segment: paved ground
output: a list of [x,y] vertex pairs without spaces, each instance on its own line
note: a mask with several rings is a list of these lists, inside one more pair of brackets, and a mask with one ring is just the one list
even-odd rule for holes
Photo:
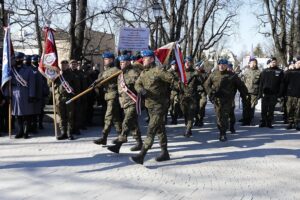
[[[184,130],[183,121],[177,126],[168,125],[169,145],[172,160],[158,164],[153,158],[160,152],[157,142],[146,157],[145,166],[137,165],[130,162],[129,157],[134,154],[128,150],[133,144],[132,138],[122,149],[119,155],[111,153],[105,148],[93,144],[92,140],[99,135],[101,128],[96,126],[84,132],[76,141],[56,141],[53,135],[53,129],[51,124],[46,124],[47,130],[41,132],[29,140],[17,140],[6,137],[0,137],[0,200],[31,199],[37,200],[52,199],[72,200],[79,199],[83,200],[90,199],[154,200],[163,199],[169,200],[190,199],[246,199],[279,199],[300,199],[300,133],[295,131],[286,131],[282,122],[278,121],[274,129],[260,129],[256,126],[244,127],[237,125],[238,135],[229,135],[229,141],[223,144],[217,140],[218,135],[215,125],[214,112],[209,104],[204,128],[193,128],[194,137],[187,139],[183,137]],[[146,133],[146,125],[141,118],[143,133]],[[280,116],[275,119],[280,120]]]

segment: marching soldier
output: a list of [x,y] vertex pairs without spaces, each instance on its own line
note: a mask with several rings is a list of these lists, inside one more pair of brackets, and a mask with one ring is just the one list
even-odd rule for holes
[[62,79],[58,78],[54,81],[55,98],[56,100],[57,113],[59,116],[59,126],[61,134],[57,138],[57,140],[63,140],[65,139],[72,140],[74,139],[73,135],[74,125],[74,102],[67,104],[66,103],[69,99],[73,97],[75,93],[73,89],[76,84],[77,79],[76,81],[74,74],[69,67],[69,64],[67,60],[62,60],[61,63],[61,70],[62,76],[65,82],[62,82]]
[[185,66],[187,83],[186,85],[182,83],[181,86],[181,90],[180,101],[181,109],[183,113],[185,120],[186,127],[186,131],[184,135],[185,137],[189,137],[193,134],[191,130],[193,126],[195,114],[196,107],[196,103],[197,89],[198,85],[202,84],[203,81],[201,81],[200,77],[193,67],[192,64],[192,57],[190,56],[185,59]]
[[277,98],[279,98],[281,90],[283,78],[284,75],[282,70],[277,66],[277,60],[274,56],[269,63],[270,67],[266,69],[261,73],[261,77],[259,91],[259,95],[262,99],[261,112],[262,121],[259,127],[266,127],[273,128],[272,123],[274,116],[274,110],[277,102]]
[[[102,137],[96,140],[94,140],[94,143],[98,145],[106,145],[107,141],[108,133],[109,135],[112,125],[113,124],[114,124],[117,134],[120,135],[122,129],[121,127],[120,112],[118,98],[118,91],[117,78],[114,78],[109,81],[105,83],[103,87],[104,89],[104,96],[107,106],[107,107],[104,120],[104,127],[102,131]],[[100,73],[97,81],[100,81],[109,77],[119,71],[119,69],[118,68],[114,66],[114,54],[110,52],[105,52],[102,56],[104,60],[104,72]]]
[[122,125],[122,131],[118,138],[115,145],[107,148],[113,152],[118,153],[123,143],[127,142],[127,137],[131,131],[133,137],[136,141],[136,145],[129,150],[133,151],[137,151],[141,150],[142,146],[142,142],[140,129],[138,123],[138,117],[137,113],[136,104],[138,100],[134,86],[134,85],[140,74],[141,70],[136,67],[131,65],[130,60],[130,56],[126,55],[119,56],[120,66],[123,71],[123,73],[119,75],[118,80],[118,86],[119,100],[121,107],[124,111],[124,117]]
[[[236,133],[235,129],[234,125],[235,126],[236,119],[235,114],[235,98],[233,98],[232,101],[232,105],[229,115],[229,129],[231,133],[231,134],[235,134]],[[229,63],[227,69],[228,73],[230,73],[234,75],[235,75],[235,72],[233,70],[233,64]],[[234,96],[236,96],[237,90],[237,88],[235,88],[233,92],[234,94]]]
[[287,71],[284,77],[283,84],[283,90],[284,96],[287,96],[287,104],[286,102],[287,110],[288,124],[287,129],[291,129],[294,128],[299,131],[300,129],[300,57],[297,57],[297,60],[294,67],[295,69]]
[[255,112],[255,106],[257,105],[259,97],[258,94],[259,94],[260,76],[261,73],[257,65],[257,60],[253,58],[251,58],[249,64],[250,68],[246,70],[243,77],[243,80],[248,90],[249,95],[250,99],[250,105],[248,105],[248,108],[250,107],[250,113],[248,109],[247,110],[247,105],[244,105],[243,103],[243,117],[242,126],[249,125],[250,125],[252,120],[253,120]]
[[155,135],[158,134],[159,142],[162,151],[160,155],[156,158],[156,161],[165,161],[170,159],[169,154],[167,148],[167,138],[164,121],[166,111],[165,106],[167,105],[167,101],[164,95],[161,95],[168,89],[168,85],[175,86],[173,76],[168,72],[162,69],[155,66],[155,58],[154,52],[150,50],[145,50],[147,51],[142,51],[144,69],[141,73],[135,84],[135,88],[137,92],[141,94],[145,99],[145,105],[148,111],[150,118],[147,133],[147,137],[144,141],[144,143],[140,152],[138,155],[131,157],[134,162],[138,164],[143,164],[145,155],[146,155],[148,150],[152,147],[154,140]]
[[[173,89],[171,90],[170,99],[170,107],[171,123],[173,124],[177,124],[178,115],[180,110],[179,99],[179,92],[177,90]],[[174,59],[171,63],[171,66],[169,70],[168,70],[172,75],[174,78],[178,77],[178,67]]]
[[232,102],[235,98],[236,88],[240,93],[242,98],[246,101],[247,97],[247,88],[237,75],[227,71],[228,61],[224,59],[220,59],[218,63],[218,69],[211,73],[207,80],[205,84],[205,88],[207,92],[210,99],[214,105],[216,113],[217,119],[217,123],[220,134],[219,140],[223,142],[227,141],[226,132],[228,128],[228,122],[230,111],[232,108]]
[[195,119],[196,117],[195,124],[193,125],[201,127],[203,126],[203,120],[205,116],[205,109],[207,102],[207,94],[204,88],[203,83],[207,80],[208,76],[204,68],[204,64],[203,61],[201,61],[197,63],[195,68],[202,80],[202,84],[199,84],[197,87],[197,105],[196,114]]

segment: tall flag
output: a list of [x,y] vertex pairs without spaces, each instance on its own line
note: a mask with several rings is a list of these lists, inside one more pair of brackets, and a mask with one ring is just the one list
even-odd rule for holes
[[181,82],[185,84],[186,86],[187,82],[187,81],[185,69],[184,65],[182,51],[181,53],[180,47],[178,43],[176,43],[174,50],[175,57],[177,65],[179,70],[179,74]]
[[3,44],[3,51],[2,70],[1,85],[1,89],[2,91],[4,87],[7,82],[11,80],[12,76],[12,65],[11,63],[14,56],[14,52],[10,36],[10,28],[8,24],[8,27],[5,27],[5,32]]
[[39,64],[39,71],[47,78],[51,80],[55,80],[59,75],[59,72],[60,70],[58,66],[58,59],[56,46],[53,32],[54,30],[49,27],[45,27],[44,30],[45,34],[44,47],[44,51]]
[[163,65],[167,64],[169,61],[169,57],[174,47],[175,43],[176,42],[172,42],[170,43],[169,43],[159,48],[154,51],[156,57],[159,62]]

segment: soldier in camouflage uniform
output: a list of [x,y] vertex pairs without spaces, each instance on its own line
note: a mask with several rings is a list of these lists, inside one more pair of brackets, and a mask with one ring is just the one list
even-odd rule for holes
[[[112,125],[113,124],[114,124],[116,131],[118,135],[121,133],[122,127],[121,129],[120,111],[119,107],[118,94],[117,77],[114,78],[108,81],[103,85],[104,91],[104,96],[107,106],[104,122],[104,127],[102,131],[103,136],[100,138],[96,140],[94,140],[94,143],[100,145],[106,145],[107,141],[108,133],[109,135]],[[115,55],[110,52],[105,52],[102,56],[104,60],[104,66],[105,70],[101,73],[99,75],[97,81],[100,81],[109,77],[119,71],[119,69],[118,68],[114,66],[114,56]]]
[[185,137],[189,137],[193,134],[191,130],[193,126],[195,114],[196,107],[197,87],[202,84],[202,80],[197,71],[193,68],[192,63],[192,57],[188,56],[185,60],[185,64],[186,76],[187,84],[181,84],[180,104],[183,115],[185,119],[186,129],[186,131],[184,135]]
[[247,88],[237,75],[227,71],[228,60],[222,59],[218,62],[218,69],[213,72],[208,78],[205,84],[205,88],[211,101],[212,101],[214,105],[217,118],[217,123],[220,134],[219,140],[223,142],[227,141],[226,132],[228,128],[228,122],[230,111],[232,107],[232,102],[235,97],[236,88],[240,93],[242,98],[246,101],[247,97]]
[[[74,96],[74,92],[73,94],[66,90],[66,89],[61,82],[62,81],[58,78],[57,78],[54,83],[55,97],[56,101],[57,113],[59,116],[59,126],[61,134],[61,135],[57,137],[57,140],[62,140],[66,139],[73,140],[74,138],[72,134],[72,130],[74,130],[74,102],[70,103],[71,104],[66,104],[67,101]],[[69,67],[68,61],[64,60],[62,62],[61,60],[61,65],[62,75],[64,79],[69,85],[72,89],[76,86],[76,78],[73,73]]]
[[283,95],[287,97],[287,101],[286,105],[287,109],[288,124],[287,129],[291,129],[294,128],[299,131],[300,129],[300,57],[297,57],[297,60],[295,64],[295,69],[289,70],[285,73],[283,83]]
[[204,88],[203,83],[207,80],[208,76],[204,68],[204,64],[203,61],[199,61],[201,62],[196,63],[195,68],[199,75],[202,81],[202,84],[199,84],[197,87],[197,106],[195,120],[196,118],[194,126],[197,126],[202,127],[203,125],[203,120],[205,116],[205,109],[207,102],[207,94]]
[[[249,125],[250,125],[252,120],[253,120],[255,112],[255,106],[257,105],[259,97],[258,96],[259,92],[260,76],[260,71],[258,68],[256,59],[252,58],[251,60],[250,58],[249,69],[246,70],[243,77],[243,80],[248,90],[250,101],[247,103],[250,103],[250,105],[244,105],[243,103],[243,119],[242,126]],[[249,109],[246,108],[250,108],[250,113],[249,110]]]
[[[177,90],[173,89],[172,91],[171,89],[170,100],[170,113],[172,121],[170,122],[173,124],[177,124],[177,121],[180,108],[179,101],[179,92]],[[168,71],[173,75],[174,79],[177,77],[178,77],[178,67],[174,59],[171,63],[171,66],[169,70]]]
[[162,69],[155,66],[154,52],[150,50],[145,50],[147,51],[142,51],[144,69],[141,73],[135,84],[135,88],[137,92],[141,94],[145,99],[145,105],[148,110],[150,118],[147,133],[147,137],[144,141],[142,149],[138,155],[130,158],[135,162],[139,164],[143,164],[144,158],[148,150],[152,147],[154,140],[155,135],[158,134],[159,142],[162,152],[156,159],[156,161],[164,161],[170,159],[169,154],[167,148],[167,138],[164,121],[165,113],[166,99],[164,95],[161,95],[168,89],[168,85],[175,86],[173,76],[168,72]]
[[283,70],[279,69],[277,65],[277,61],[276,57],[271,59],[270,67],[264,70],[261,74],[260,84],[259,91],[259,97],[262,98],[262,105],[261,113],[262,119],[261,123],[259,127],[266,127],[273,128],[272,124],[274,116],[274,110],[277,103],[277,99],[280,97],[281,93],[282,86],[284,74],[283,75]]
[[141,70],[130,63],[130,57],[127,55],[123,55],[119,57],[119,59],[121,68],[123,72],[118,78],[118,86],[119,100],[121,107],[124,111],[124,117],[122,125],[122,131],[118,138],[115,145],[108,147],[108,151],[109,150],[113,152],[118,153],[123,143],[127,142],[127,137],[131,131],[133,137],[137,142],[135,146],[134,146],[129,150],[133,151],[137,151],[141,150],[142,146],[142,142],[140,129],[138,123],[138,117],[136,107],[136,103],[137,99],[136,92],[134,86],[135,83],[140,74]]

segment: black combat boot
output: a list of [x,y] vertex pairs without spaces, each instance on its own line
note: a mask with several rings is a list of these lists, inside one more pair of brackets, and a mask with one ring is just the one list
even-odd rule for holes
[[287,127],[286,128],[287,130],[292,129],[293,129],[294,125],[293,127],[293,123],[289,123]]
[[300,131],[300,122],[298,122],[296,126],[295,124],[296,127],[296,130]]
[[177,125],[177,118],[173,115],[171,115],[172,120],[171,123],[171,124],[176,125]]
[[129,149],[132,151],[140,151],[142,148],[143,143],[142,142],[141,138],[137,138],[139,139],[136,139],[136,143],[137,142],[134,146]]
[[231,133],[232,134],[236,134],[236,131],[234,127],[234,124],[230,124],[230,129],[229,129]]
[[223,142],[227,141],[226,132],[224,131],[220,131],[220,134],[219,141]]
[[264,121],[262,121],[259,126],[261,128],[266,127],[266,122]]
[[123,142],[118,141],[114,144],[116,145],[111,146],[110,145],[107,149],[112,152],[117,153],[119,153],[119,151],[123,143]]
[[64,140],[68,138],[68,136],[65,130],[61,130],[61,134],[55,139],[60,140]]
[[190,130],[186,130],[185,135],[184,133],[184,137],[188,138],[192,136],[192,131]]
[[136,163],[139,164],[143,165],[144,159],[146,154],[148,150],[149,149],[147,149],[143,146],[139,154],[135,156],[130,157],[131,160]]
[[16,139],[23,138],[24,134],[24,122],[23,117],[17,117],[18,128],[18,132],[15,137]]
[[170,160],[170,157],[168,152],[167,147],[162,147],[161,150],[162,150],[161,154],[157,157],[154,159],[158,162]]
[[266,125],[268,128],[273,128],[272,122],[270,121],[268,121]]
[[28,120],[25,120],[24,125],[24,133],[23,137],[24,139],[28,139],[29,137],[29,133],[28,135],[29,129],[29,124]]
[[76,138],[74,138],[72,133],[69,129],[67,132],[67,139],[70,140],[74,140]]
[[107,138],[108,134],[103,134],[103,137],[93,141],[95,144],[100,145],[106,145],[107,143]]

